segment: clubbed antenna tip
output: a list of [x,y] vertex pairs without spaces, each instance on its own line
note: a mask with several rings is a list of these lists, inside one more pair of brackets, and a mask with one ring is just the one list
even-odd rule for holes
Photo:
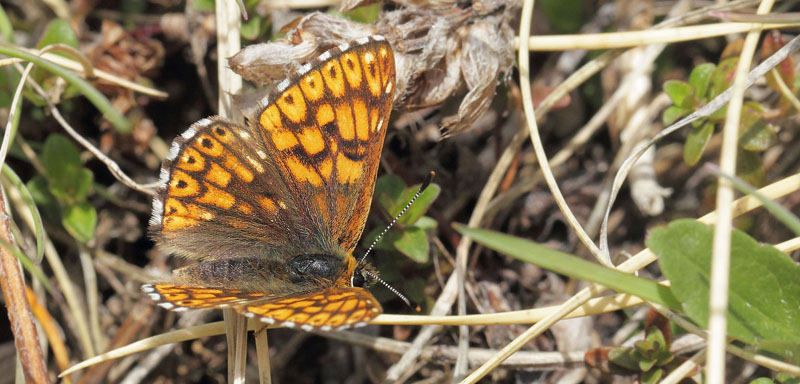
[[433,179],[435,175],[435,171],[430,171],[426,178],[424,180],[420,188],[418,193],[422,192],[429,186]]

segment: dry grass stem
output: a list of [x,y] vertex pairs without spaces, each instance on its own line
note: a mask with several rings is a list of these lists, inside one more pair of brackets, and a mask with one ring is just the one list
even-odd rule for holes
[[[730,268],[730,253],[733,218],[730,207],[734,199],[734,189],[729,180],[719,177],[716,195],[716,206],[719,213],[714,225],[714,236],[712,248],[711,271],[709,287],[709,340],[706,371],[707,379],[712,383],[720,383],[725,381],[726,347],[728,343],[727,328],[727,315]],[[732,88],[734,88],[728,105],[722,132],[722,147],[720,155],[720,171],[726,174],[735,174],[740,122],[748,74],[761,30],[748,32],[738,61]],[[769,12],[774,2],[770,0],[764,0],[759,6],[757,14],[765,14]]]
[[585,49],[591,50],[625,48],[655,44],[663,44],[699,40],[745,32],[760,31],[767,29],[787,29],[796,28],[800,23],[719,23],[706,25],[688,26],[676,28],[654,29],[642,31],[618,32],[591,34],[543,36],[531,36],[528,40],[531,51],[555,51]]
[[691,374],[696,372],[698,368],[705,360],[706,349],[702,347],[702,349],[693,354],[691,358],[687,360],[677,368],[670,372],[667,376],[662,379],[661,384],[676,384]]
[[[223,310],[226,335],[228,346],[228,383],[244,383],[246,375],[247,339],[247,319],[229,308]],[[240,36],[241,16],[237,2],[228,0],[222,2],[216,7],[217,45],[217,54],[220,58],[232,56],[241,50]],[[218,113],[222,116],[236,121],[238,117],[233,107],[233,95],[238,94],[242,88],[242,79],[230,70],[225,61],[220,59],[217,63],[217,73],[219,78],[218,91]],[[265,338],[262,343],[267,343]]]
[[[43,53],[40,51],[28,49],[29,52],[36,55],[41,55],[41,58],[68,69],[81,73],[85,76],[90,77],[94,76],[113,84],[127,89],[153,97],[160,98],[167,98],[168,94],[162,91],[138,84],[110,73],[94,68],[89,65],[88,67],[80,61],[70,59],[50,53]],[[12,58],[0,60],[0,66],[23,62],[25,60]]]
[[[36,295],[30,288],[26,286],[26,295],[32,311],[46,337],[54,356],[57,365],[60,370],[64,370],[68,368],[70,363],[69,358],[69,352],[61,335],[60,329],[55,321],[49,313],[44,305],[38,300]],[[61,379],[64,384],[72,384],[72,377],[66,376]]]

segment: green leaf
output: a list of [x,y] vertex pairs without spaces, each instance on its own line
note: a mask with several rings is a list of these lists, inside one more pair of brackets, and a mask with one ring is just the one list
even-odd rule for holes
[[659,382],[664,373],[662,369],[658,369],[650,371],[649,370],[642,373],[641,378],[641,384],[654,384]]
[[75,145],[65,136],[58,134],[51,134],[45,141],[42,151],[42,162],[50,180],[64,176],[63,177],[69,178],[73,177],[82,166],[80,159],[80,153]]
[[350,11],[344,13],[343,16],[353,21],[364,24],[372,24],[376,22],[381,8],[382,3],[376,3],[356,8]]
[[261,27],[261,21],[259,17],[254,17],[242,23],[240,31],[240,36],[248,40],[253,40],[258,37]]
[[633,348],[629,347],[622,347],[620,348],[614,348],[609,351],[608,356],[608,360],[614,364],[620,367],[633,371],[638,371],[639,369],[638,359],[636,356],[638,355]]
[[[367,234],[362,236],[361,242],[361,246],[365,249],[369,247],[372,243],[383,230],[380,226],[379,228],[374,228],[367,233]],[[374,247],[377,249],[388,250],[392,250],[393,248],[390,243],[386,243],[382,240]],[[387,235],[391,234],[391,231],[387,234]]]
[[656,328],[652,328],[651,330],[647,332],[646,338],[648,342],[652,345],[654,349],[663,350],[666,346],[666,342],[664,338],[663,334],[660,330]]
[[649,351],[655,348],[653,344],[650,340],[646,339],[644,340],[640,340],[635,342],[634,345],[637,350],[644,355]]
[[687,108],[679,107],[674,105],[669,107],[662,113],[662,122],[665,126],[669,126],[675,122],[679,119],[689,114],[691,110]]
[[196,11],[205,12],[214,12],[215,10],[215,1],[213,0],[196,0],[191,3],[192,4],[192,8]]
[[752,381],[749,382],[749,384],[773,384],[774,382],[768,378],[764,377],[763,377],[752,380]]
[[429,259],[429,245],[426,233],[422,229],[415,227],[411,227],[399,232],[400,236],[394,239],[393,243],[396,249],[401,253],[418,263],[426,263]]
[[759,154],[754,152],[739,149],[737,157],[737,165],[736,174],[748,183],[755,186],[764,186],[766,177],[761,158]]
[[[415,202],[411,205],[403,216],[399,220],[400,223],[404,225],[409,225],[417,222],[427,211],[432,203],[439,195],[441,191],[441,187],[436,184],[432,183],[422,192]],[[392,212],[393,216],[399,214],[403,207],[405,207],[417,192],[422,184],[417,184],[406,189],[400,198],[396,207],[396,211]]]
[[416,227],[426,231],[435,229],[438,225],[438,222],[432,218],[427,216],[424,216],[419,219],[413,224]]
[[750,151],[764,151],[770,148],[777,140],[777,128],[765,121],[763,109],[759,103],[750,101],[743,104],[742,111],[738,144],[743,149]]
[[44,32],[36,46],[37,49],[41,49],[49,45],[56,44],[64,44],[74,48],[78,48],[78,39],[74,31],[66,20],[58,19],[53,19],[47,26]]
[[[378,178],[375,187],[374,198],[385,211],[389,215],[394,215],[395,207],[399,205],[398,201],[404,192],[406,186],[402,179],[395,175],[388,175],[388,174]],[[394,217],[390,217],[389,221]]]
[[[800,268],[790,257],[771,246],[762,246],[742,231],[734,230],[732,234],[730,261],[730,287],[728,315],[728,335],[745,342],[756,345],[782,355],[797,363],[800,359],[800,335],[797,331],[797,326],[800,322]],[[646,245],[657,254],[664,274],[670,281],[673,292],[682,303],[683,310],[691,319],[702,327],[707,327],[709,294],[710,267],[713,227],[688,219],[673,221],[667,228],[659,228],[652,231]]]
[[787,84],[787,86],[790,86],[792,90],[793,89],[800,89],[800,76],[795,76],[794,81],[792,84]]
[[62,208],[62,224],[67,231],[78,241],[85,243],[92,239],[95,229],[97,221],[97,212],[93,206],[86,202],[82,202],[74,205],[67,206]]
[[0,3],[0,35],[6,42],[13,43],[13,26],[10,20],[4,10],[4,9]]
[[84,201],[87,197],[93,182],[93,173],[89,169],[85,168],[81,168],[78,173],[76,178],[73,182],[73,187],[71,190],[71,195],[75,201]]
[[688,107],[691,105],[686,105],[688,99],[692,94],[693,90],[690,84],[682,81],[674,80],[667,80],[663,85],[663,89],[664,91],[672,101],[675,106],[684,107]]
[[800,384],[800,377],[789,374],[788,373],[780,372],[775,377],[776,381],[782,384]]
[[697,127],[692,126],[685,142],[683,156],[685,163],[691,166],[695,165],[702,157],[704,150],[708,143],[714,131],[714,124],[706,120],[703,124]]
[[642,372],[646,372],[651,370],[656,364],[658,360],[650,358],[652,359],[643,359],[639,360],[639,368]]
[[537,3],[537,6],[543,13],[549,23],[549,26],[560,33],[569,33],[578,32],[585,23],[586,13],[584,10],[585,3],[580,0],[544,0]]
[[[393,220],[408,204],[419,189],[421,184],[407,187],[402,179],[394,175],[385,175],[378,178],[375,188],[374,198],[384,210],[387,220]],[[408,226],[414,224],[421,218],[441,192],[441,188],[435,184],[430,184],[420,195],[414,203],[410,206],[406,212],[397,222],[402,226]]]
[[[375,248],[386,251],[399,252],[418,263],[424,263],[428,261],[429,257],[429,245],[427,235],[424,230],[418,227],[414,226],[402,229],[394,228],[384,235],[384,237],[376,244]],[[382,232],[383,228],[376,228],[371,231],[363,238],[361,243],[364,248],[369,247],[377,236]]]
[[658,284],[653,281],[607,268],[571,255],[548,248],[528,240],[493,231],[469,228],[459,224],[455,224],[456,230],[464,235],[472,237],[474,241],[494,250],[521,260],[570,277],[594,282],[614,290],[635,295],[647,300],[659,303],[675,310],[680,310],[680,304],[674,296],[669,288]]
[[711,86],[708,97],[711,99],[724,92],[727,88],[731,86],[738,61],[738,57],[731,57],[721,61],[717,67],[713,72],[711,78]]
[[143,14],[147,12],[147,2],[143,0],[127,0],[120,4],[121,11],[124,16],[123,17],[128,22],[125,24],[132,24],[132,15]]
[[[13,93],[10,89],[13,89],[13,84],[17,84],[21,76],[17,71],[0,71],[0,89],[5,90],[4,92],[0,92],[0,108],[10,109],[12,103]],[[21,110],[22,103],[18,103],[18,110]],[[17,112],[15,116],[19,116],[21,113]],[[14,119],[19,121],[19,118]],[[18,122],[14,124],[18,125]]]
[[240,32],[241,36],[246,39],[251,41],[256,40],[263,36],[265,32],[269,29],[270,24],[268,20],[264,18],[260,17],[256,14],[251,14],[250,16],[251,18],[243,23]]
[[45,142],[42,152],[42,162],[45,168],[49,182],[49,190],[61,203],[70,204],[85,200],[93,181],[93,173],[82,166],[78,149],[67,137],[58,134],[54,134],[49,136]]
[[739,139],[739,146],[744,150],[756,152],[762,152],[772,147],[777,141],[777,134],[778,128],[772,124],[768,124],[762,117],[752,125],[748,127],[743,127],[744,131]]
[[694,87],[696,97],[701,99],[705,98],[707,92],[710,84],[712,75],[716,67],[716,65],[712,63],[704,63],[695,67],[692,71],[689,78],[689,84]]
[[26,185],[37,205],[43,206],[54,205],[57,203],[55,199],[49,191],[47,180],[42,175],[34,175],[26,184]]

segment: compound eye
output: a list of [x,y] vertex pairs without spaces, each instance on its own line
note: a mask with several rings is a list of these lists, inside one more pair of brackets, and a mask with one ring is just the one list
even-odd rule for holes
[[365,286],[366,280],[363,275],[360,271],[354,273],[354,275],[352,279],[352,285],[355,287],[361,287]]

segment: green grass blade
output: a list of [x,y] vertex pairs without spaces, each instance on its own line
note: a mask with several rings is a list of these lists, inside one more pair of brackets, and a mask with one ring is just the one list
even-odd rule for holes
[[709,164],[708,166],[715,175],[722,177],[730,181],[736,189],[743,193],[751,195],[762,203],[764,208],[790,229],[796,235],[800,236],[800,219],[790,211],[774,201],[769,199],[760,193],[752,186],[743,180],[737,177],[722,173],[718,167]]
[[82,94],[100,110],[103,115],[116,129],[119,133],[127,133],[131,131],[132,127],[129,121],[116,110],[105,96],[85,81],[70,71],[62,67],[41,58],[26,51],[4,42],[0,42],[0,54],[21,59],[35,63],[37,66],[63,78],[68,83],[75,86]]
[[635,295],[645,300],[661,304],[677,311],[681,311],[681,306],[669,288],[653,281],[610,269],[565,253],[553,250],[528,240],[488,230],[470,228],[456,224],[455,229],[464,235],[468,235],[476,242],[496,251],[538,266],[573,278],[590,281],[617,291]]
[[44,230],[40,213],[29,190],[16,173],[9,166],[5,165],[2,168],[2,175],[6,177],[9,183],[19,190],[23,199],[30,209],[33,220],[36,240],[37,256],[37,262],[42,260],[44,252]]

